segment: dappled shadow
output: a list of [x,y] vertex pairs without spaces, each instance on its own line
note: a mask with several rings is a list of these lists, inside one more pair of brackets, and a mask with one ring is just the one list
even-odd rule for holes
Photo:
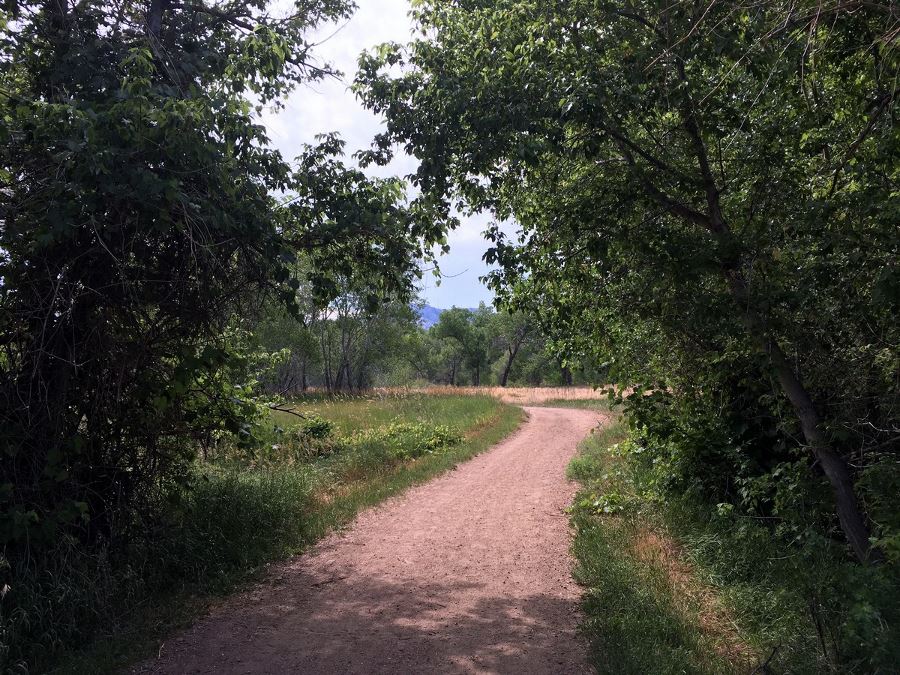
[[575,488],[564,480],[564,469],[578,442],[596,422],[596,412],[532,408],[527,425],[518,433],[458,469],[361,514],[347,531],[328,536],[307,553],[272,569],[266,582],[228,600],[186,634],[163,645],[160,659],[143,666],[150,671],[172,673],[583,673],[585,649],[576,638],[578,590],[571,577],[568,522],[563,512]]
[[162,659],[147,665],[143,672],[189,673],[460,673],[467,672],[514,673],[569,673],[588,672],[583,662],[583,650],[574,633],[576,601],[512,589],[509,596],[485,595],[484,584],[461,582],[408,586],[354,574],[345,578],[322,579],[297,569],[290,571],[290,583],[280,583],[277,578],[252,593],[252,602],[237,613],[233,606],[226,617],[210,617],[187,636],[171,642],[162,651]]

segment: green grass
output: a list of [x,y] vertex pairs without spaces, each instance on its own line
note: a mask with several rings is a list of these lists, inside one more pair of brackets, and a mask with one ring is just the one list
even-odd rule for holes
[[600,673],[747,673],[766,663],[764,673],[892,673],[900,661],[900,645],[894,636],[899,604],[896,569],[888,565],[863,567],[834,556],[828,542],[804,541],[798,546],[774,536],[765,525],[750,518],[718,513],[715,506],[698,502],[692,494],[659,496],[654,490],[639,448],[624,452],[627,431],[619,420],[584,442],[568,473],[583,484],[574,504],[576,578],[585,588],[583,630],[591,645],[591,658]]
[[[148,549],[132,551],[125,579],[120,567],[109,573],[121,575],[110,584],[116,593],[130,598],[126,606],[118,605],[108,595],[86,594],[102,618],[91,631],[93,638],[84,649],[34,663],[36,671],[54,667],[57,673],[112,673],[130,663],[153,654],[163,639],[204,612],[215,597],[235,590],[258,578],[269,563],[300,552],[332,530],[347,524],[360,510],[449,469],[490,447],[514,430],[522,421],[522,411],[487,397],[406,395],[376,399],[359,397],[332,401],[298,401],[297,410],[305,414],[318,414],[334,424],[336,450],[330,455],[307,461],[290,460],[290,454],[270,456],[266,461],[230,455],[197,466],[198,479],[183,493],[167,519],[158,523],[159,531],[146,539]],[[412,460],[392,445],[414,448],[423,429],[446,427],[455,433],[440,435],[447,443]],[[290,438],[290,432],[301,420],[294,415],[279,413],[272,420],[285,430],[279,438]]]
[[[396,421],[421,422],[431,425],[454,425],[467,428],[485,413],[485,397],[475,396],[431,395],[411,393],[386,396],[340,396],[332,398],[313,396],[295,401],[294,409],[301,414],[316,414],[332,422],[338,434],[347,435],[360,430],[384,426]],[[299,422],[297,417],[286,412],[274,411],[272,415],[273,422],[284,427],[291,427]]]
[[569,476],[583,483],[572,512],[576,534],[573,547],[577,563],[575,573],[577,581],[584,586],[582,631],[589,640],[591,661],[600,673],[642,674],[725,673],[735,670],[717,648],[721,637],[705,628],[702,619],[710,600],[701,587],[686,575],[686,568],[668,556],[636,508],[638,496],[628,491],[627,466],[610,450],[627,436],[624,424],[617,420],[583,442],[579,454],[570,464]]

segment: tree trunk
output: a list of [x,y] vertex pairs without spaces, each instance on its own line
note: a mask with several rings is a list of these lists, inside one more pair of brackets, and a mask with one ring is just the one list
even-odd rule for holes
[[500,379],[500,387],[506,387],[511,366],[512,362],[511,356],[510,358],[508,358]]
[[301,361],[301,369],[300,373],[301,387],[301,392],[305,393],[308,387],[307,376],[307,359],[305,356]]
[[323,381],[326,391],[332,392],[332,378],[330,352],[330,339],[325,332],[328,330],[327,326],[323,326],[320,341],[322,353],[323,373]]
[[500,387],[506,387],[507,385],[508,377],[511,370],[511,367],[519,349],[518,343],[514,348],[508,348],[508,358],[501,376]]
[[763,320],[750,309],[750,293],[742,274],[736,269],[726,267],[725,272],[732,295],[742,310],[742,318],[749,335],[758,348],[767,354],[782,390],[794,409],[800,424],[804,437],[832,488],[839,523],[857,558],[864,563],[880,561],[883,557],[880,550],[872,548],[869,540],[870,532],[865,516],[859,506],[850,470],[845,460],[830,445],[822,429],[822,420],[810,396],[789,363],[777,341],[768,336]]

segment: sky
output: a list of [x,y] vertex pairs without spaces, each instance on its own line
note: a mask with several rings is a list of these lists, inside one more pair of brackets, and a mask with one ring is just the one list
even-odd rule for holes
[[[368,147],[374,137],[383,127],[383,120],[364,108],[348,88],[355,74],[358,53],[384,42],[408,42],[412,36],[408,0],[356,0],[359,7],[349,22],[322,26],[312,38],[321,43],[315,50],[318,60],[327,62],[343,73],[342,79],[331,79],[299,88],[292,93],[281,110],[267,112],[262,116],[272,142],[288,160],[297,156],[303,143],[314,143],[316,134],[337,131],[346,142],[347,162],[356,150]],[[489,221],[487,214],[462,219],[461,226],[447,237],[451,250],[438,261],[442,278],[439,286],[430,272],[423,274],[421,294],[427,304],[442,308],[454,306],[475,307],[482,301],[490,303],[493,294],[478,280],[489,270],[481,258],[488,246],[482,235]],[[386,167],[374,167],[366,170],[373,175],[405,175],[414,172],[417,162],[411,157],[402,154]]]

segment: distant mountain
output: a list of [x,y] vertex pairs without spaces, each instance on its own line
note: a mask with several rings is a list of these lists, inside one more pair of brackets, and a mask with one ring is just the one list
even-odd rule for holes
[[[438,322],[440,316],[444,309],[435,307],[429,305],[425,305],[418,309],[419,319],[419,324],[426,330]],[[469,308],[470,311],[474,311],[478,308]]]
[[423,328],[427,330],[439,320],[440,315],[443,310],[429,305],[425,305],[418,309],[419,317],[419,323]]

